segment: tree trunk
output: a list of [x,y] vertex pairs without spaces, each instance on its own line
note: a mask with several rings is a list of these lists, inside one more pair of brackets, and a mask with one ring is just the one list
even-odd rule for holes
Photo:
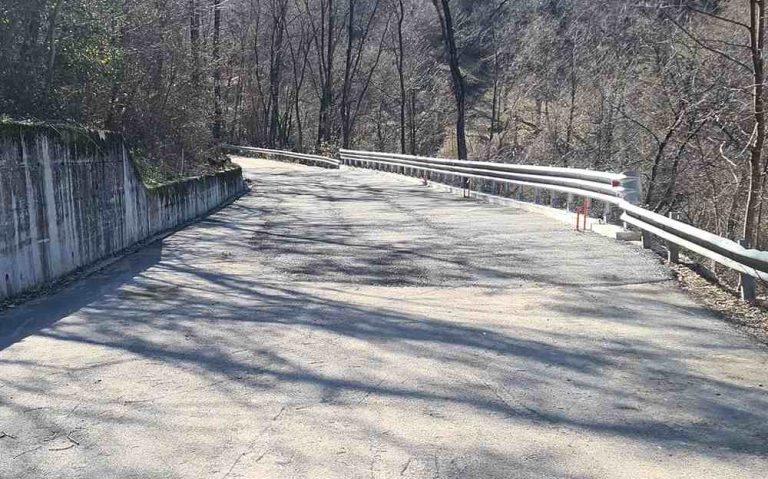
[[406,104],[407,100],[404,76],[404,48],[403,35],[404,9],[403,0],[398,0],[397,23],[397,34],[398,48],[396,53],[397,57],[397,70],[399,79],[400,93],[400,139],[401,153],[406,154]]
[[273,17],[272,37],[270,44],[269,87],[269,125],[268,144],[270,148],[274,148],[280,135],[280,101],[281,73],[283,40],[285,27],[286,1],[280,4],[280,10]]
[[[295,111],[297,138],[297,145],[294,146],[301,152],[304,151],[303,127],[300,96],[308,63],[308,58],[310,46],[305,40],[302,32],[299,45],[300,48],[297,56],[297,52],[294,48],[291,38],[289,37],[288,45],[291,57],[291,61],[293,74],[293,107]],[[299,58],[302,63],[299,68]]]
[[221,93],[221,74],[220,41],[221,19],[221,10],[220,6],[223,0],[213,0],[214,17],[212,55],[213,69],[214,95],[214,110],[213,133],[214,141],[218,144],[221,140],[222,116]]
[[344,149],[349,148],[350,144],[350,118],[351,112],[349,95],[350,96],[352,68],[352,56],[354,33],[355,5],[355,0],[348,0],[347,46],[346,47],[345,61],[344,78],[342,89],[341,110],[342,132],[342,144]]
[[321,29],[320,58],[322,67],[321,92],[319,114],[318,137],[318,146],[322,143],[330,140],[332,135],[331,114],[333,106],[333,67],[335,48],[334,36],[335,20],[333,0],[328,0],[324,3],[321,3],[321,22],[323,29]]
[[193,64],[191,77],[194,90],[196,94],[199,93],[200,77],[200,16],[199,7],[196,0],[189,0],[190,16],[190,40],[192,59]]
[[577,85],[575,65],[575,43],[570,40],[570,102],[566,132],[566,138],[565,151],[563,155],[563,166],[568,167],[572,148],[572,141],[574,125],[575,111],[575,102],[577,90]]
[[654,158],[650,179],[644,202],[647,206],[651,204],[655,192],[656,182],[657,181],[659,168],[664,157],[665,150],[676,129],[678,121],[676,120],[674,125],[668,130],[665,136],[658,144],[656,154]]
[[439,16],[446,53],[448,57],[457,112],[456,129],[457,155],[460,160],[467,160],[467,152],[465,126],[465,81],[459,65],[459,54],[456,46],[453,22],[450,9],[449,0],[432,0]]
[[755,124],[755,132],[754,139],[750,147],[749,168],[749,182],[743,229],[743,237],[752,245],[756,245],[758,224],[757,220],[761,201],[760,197],[763,171],[762,158],[766,132],[766,125],[764,89],[765,84],[763,50],[764,44],[765,0],[750,0],[750,45],[753,67],[753,112]]

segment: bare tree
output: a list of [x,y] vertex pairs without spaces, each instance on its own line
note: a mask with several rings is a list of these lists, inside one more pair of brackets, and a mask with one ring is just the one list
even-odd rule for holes
[[456,44],[454,28],[450,7],[450,0],[432,0],[439,18],[445,50],[447,56],[451,74],[452,84],[456,107],[456,130],[457,152],[459,160],[466,160],[468,156],[467,151],[465,125],[465,112],[466,104],[465,81],[459,65],[459,56]]
[[666,16],[692,40],[704,49],[728,60],[735,66],[749,73],[751,82],[753,126],[748,145],[749,153],[749,178],[742,231],[744,239],[750,244],[755,245],[758,241],[759,232],[757,222],[762,204],[762,191],[764,179],[768,166],[763,160],[766,133],[765,96],[765,61],[763,53],[764,46],[766,13],[765,8],[765,0],[749,0],[749,19],[747,23],[692,6],[688,7],[692,12],[742,30],[747,38],[747,43],[740,45],[749,51],[750,61],[746,62],[697,35],[670,14]]
[[213,13],[214,17],[213,24],[212,56],[213,70],[214,96],[214,108],[213,137],[216,142],[221,141],[222,115],[221,92],[221,61],[220,48],[221,26],[221,10],[220,6],[223,0],[212,0],[213,4]]
[[404,61],[404,54],[403,27],[405,16],[405,10],[403,0],[393,0],[396,12],[396,38],[397,46],[395,51],[398,79],[400,90],[400,102],[399,107],[400,115],[399,119],[400,133],[400,152],[406,154],[406,108],[407,102],[405,82]]

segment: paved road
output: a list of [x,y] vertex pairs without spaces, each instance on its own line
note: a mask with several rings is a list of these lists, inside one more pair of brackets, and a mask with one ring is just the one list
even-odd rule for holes
[[0,314],[0,477],[7,478],[575,478],[766,478],[768,466],[768,351],[704,310],[683,294],[656,260],[634,246],[571,231],[567,226],[516,209],[491,206],[433,191],[412,180],[366,171],[331,171],[258,160],[243,160],[254,183],[252,192],[233,205],[55,295]]

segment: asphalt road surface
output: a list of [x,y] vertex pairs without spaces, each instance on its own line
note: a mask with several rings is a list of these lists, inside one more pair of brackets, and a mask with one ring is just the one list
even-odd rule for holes
[[573,231],[567,226],[522,210],[479,203],[425,188],[412,179],[351,168],[337,171],[259,160],[243,160],[253,190],[231,206],[48,297],[0,313],[0,478],[49,478],[581,478],[765,478],[768,474],[768,350],[706,311],[683,293],[656,258],[633,245]]

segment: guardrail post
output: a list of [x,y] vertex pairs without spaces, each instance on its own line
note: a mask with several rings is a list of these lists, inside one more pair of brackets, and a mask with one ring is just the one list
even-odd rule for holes
[[646,249],[651,249],[652,245],[652,236],[650,232],[643,230],[641,230],[641,243],[643,248]]
[[534,203],[538,205],[539,203],[540,205],[541,195],[540,188],[536,187],[534,189]]
[[[756,301],[756,285],[755,278],[745,273],[740,273],[740,282],[739,287],[741,299],[746,302],[752,304]],[[749,242],[745,239],[738,241],[739,245],[746,249],[750,248]]]
[[[667,241],[666,246],[668,253],[668,260],[670,263],[677,264],[679,263],[679,246],[671,241]],[[670,219],[677,221],[680,221],[681,217],[681,212],[670,212],[669,215]]]

